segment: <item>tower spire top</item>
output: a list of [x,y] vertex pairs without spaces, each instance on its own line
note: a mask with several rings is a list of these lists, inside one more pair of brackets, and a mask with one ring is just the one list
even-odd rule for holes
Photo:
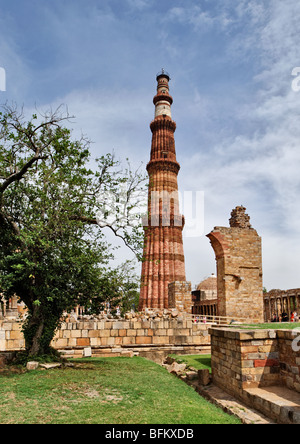
[[156,79],[157,79],[158,81],[159,77],[164,77],[168,78],[168,81],[172,79],[171,78],[168,72],[164,70],[166,69],[162,68],[160,72],[157,73]]
[[157,93],[154,98],[153,102],[155,106],[155,118],[163,115],[171,118],[171,107],[173,100],[169,93],[169,85],[170,75],[163,69],[158,73],[156,77],[157,83]]

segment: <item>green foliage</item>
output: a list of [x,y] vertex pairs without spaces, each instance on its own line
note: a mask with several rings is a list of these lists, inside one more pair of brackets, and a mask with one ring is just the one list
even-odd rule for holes
[[42,354],[38,355],[28,356],[28,354],[26,351],[22,351],[16,354],[15,358],[11,360],[9,367],[12,369],[16,367],[16,366],[20,367],[21,370],[23,368],[21,367],[26,367],[27,362],[32,361],[43,363],[43,364],[57,362],[65,364],[66,363],[66,359],[60,356],[59,352],[56,350],[52,348],[50,348],[47,354]]
[[[97,160],[97,172],[92,171],[89,167],[90,160],[89,143],[86,139],[73,140],[71,130],[62,126],[66,118],[58,112],[45,115],[41,122],[35,114],[28,123],[16,109],[6,108],[0,115],[0,287],[7,299],[16,293],[29,309],[29,316],[24,326],[26,345],[29,354],[48,353],[53,336],[63,314],[79,304],[89,306],[91,311],[96,312],[100,310],[104,301],[121,299],[132,288],[124,289],[124,277],[121,272],[110,267],[109,262],[113,257],[113,251],[106,241],[95,216],[103,204],[98,198],[99,193],[108,190],[117,196],[120,186],[129,180],[132,189],[128,194],[128,206],[130,201],[130,193],[142,184],[143,178],[128,168],[124,171],[111,153]],[[118,224],[118,219],[113,225],[106,225],[139,255],[142,245],[142,233],[141,229]]]
[[139,300],[139,279],[135,272],[135,269],[131,261],[127,261],[119,267],[118,272],[117,280],[120,293],[120,298],[114,302],[113,306],[119,305],[120,307],[121,315],[132,310],[137,312]]

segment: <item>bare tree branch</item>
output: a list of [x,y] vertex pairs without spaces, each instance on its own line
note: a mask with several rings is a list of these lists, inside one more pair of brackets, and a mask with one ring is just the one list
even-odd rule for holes
[[[113,225],[108,224],[104,226],[101,226],[101,228],[108,228],[113,232],[115,236],[123,240],[124,244],[136,255],[136,251],[135,250],[130,244],[127,240],[125,236],[119,233],[119,228],[114,228]],[[98,223],[97,219],[83,216],[70,216],[69,218],[70,220],[79,221],[92,225],[98,225]]]
[[22,168],[19,172],[13,174],[4,181],[4,182],[0,187],[0,193],[2,193],[7,189],[10,184],[16,181],[18,181],[24,176],[31,166],[32,166],[39,160],[43,157],[38,154],[37,154],[31,158]]

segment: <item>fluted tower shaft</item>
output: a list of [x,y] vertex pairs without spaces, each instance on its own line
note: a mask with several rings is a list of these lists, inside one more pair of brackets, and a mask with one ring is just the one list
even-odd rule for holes
[[157,75],[157,93],[153,100],[155,107],[155,117],[150,126],[152,133],[152,140],[150,161],[147,166],[147,170],[149,177],[148,214],[144,223],[144,253],[142,269],[140,298],[139,309],[150,308],[168,308],[168,284],[175,281],[185,281],[185,266],[182,235],[184,224],[184,217],[180,215],[177,177],[180,169],[176,156],[174,134],[176,129],[176,125],[171,116],[171,107],[173,100],[169,93],[169,75],[163,71]]

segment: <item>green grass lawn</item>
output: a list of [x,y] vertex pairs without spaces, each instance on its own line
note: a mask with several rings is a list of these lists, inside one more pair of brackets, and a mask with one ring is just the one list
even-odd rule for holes
[[187,364],[188,367],[193,367],[198,370],[201,369],[209,369],[211,373],[211,356],[210,354],[208,355],[171,355],[177,362],[181,362]]
[[238,419],[228,415],[199,396],[192,388],[158,365],[143,358],[135,357],[133,358],[110,358],[83,360],[77,360],[74,368],[65,368],[49,370],[38,370],[22,373],[0,373],[0,424],[89,424],[93,423],[104,424],[225,424],[240,423]]
[[232,325],[227,326],[230,327],[240,329],[249,329],[247,330],[253,329],[251,330],[258,329],[276,329],[274,330],[283,329],[291,329],[300,328],[300,323],[265,323],[261,324],[252,324]]

